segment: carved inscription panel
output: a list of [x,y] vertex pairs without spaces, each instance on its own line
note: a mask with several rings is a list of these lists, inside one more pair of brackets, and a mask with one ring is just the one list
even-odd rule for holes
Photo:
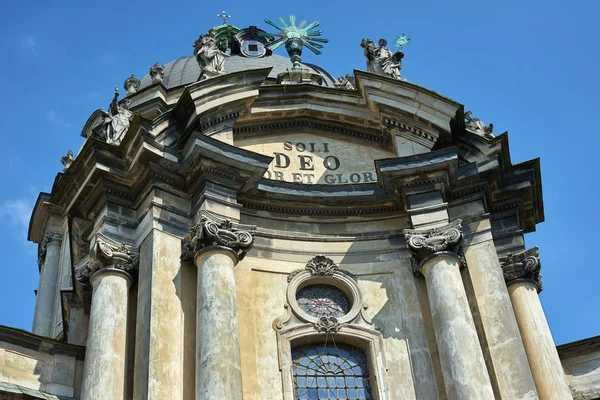
[[275,157],[264,177],[269,179],[304,184],[355,184],[376,182],[377,178],[374,164],[374,160],[394,157],[394,153],[367,146],[310,134],[289,134],[276,137],[267,137],[245,139],[235,143],[235,145],[247,150]]

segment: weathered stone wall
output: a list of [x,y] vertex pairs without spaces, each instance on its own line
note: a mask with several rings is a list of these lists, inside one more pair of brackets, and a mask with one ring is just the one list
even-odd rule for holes
[[[0,326],[0,382],[12,384],[59,396],[72,397],[80,397],[83,366],[83,356],[85,351],[83,347],[67,345],[48,339],[44,339],[26,332]],[[0,392],[0,399],[4,394]]]
[[590,338],[557,347],[565,374],[573,396],[574,400],[600,399],[600,336]]

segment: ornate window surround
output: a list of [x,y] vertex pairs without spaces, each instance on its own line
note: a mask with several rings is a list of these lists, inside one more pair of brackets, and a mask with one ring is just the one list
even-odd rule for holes
[[[281,317],[274,320],[273,327],[276,332],[279,357],[279,367],[282,375],[284,400],[294,400],[294,385],[292,371],[292,349],[297,346],[312,343],[343,343],[355,346],[366,352],[369,374],[374,378],[370,381],[372,398],[378,400],[386,400],[390,399],[387,381],[387,363],[385,356],[383,337],[373,324],[365,315],[362,297],[355,277],[348,272],[340,269],[332,260],[322,256],[317,256],[308,262],[306,269],[293,271],[288,278],[286,313]],[[297,291],[308,285],[322,284],[334,286],[344,292],[352,304],[349,313],[339,318],[318,318],[307,314],[299,306],[296,300]]]

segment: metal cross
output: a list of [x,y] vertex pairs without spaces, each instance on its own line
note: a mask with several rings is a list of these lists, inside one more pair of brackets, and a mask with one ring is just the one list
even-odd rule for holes
[[219,17],[223,19],[223,25],[226,25],[227,23],[227,19],[232,17],[230,16],[232,15],[228,15],[225,11],[223,11],[219,14],[217,14],[217,17]]

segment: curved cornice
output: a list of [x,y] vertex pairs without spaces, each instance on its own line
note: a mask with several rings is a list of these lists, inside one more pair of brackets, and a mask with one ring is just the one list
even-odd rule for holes
[[[213,181],[242,193],[241,201],[251,209],[296,214],[321,215],[325,206],[335,215],[370,213],[404,212],[404,205],[398,194],[423,185],[442,189],[449,194],[448,200],[483,191],[489,199],[490,210],[516,206],[522,208],[526,231],[535,229],[535,224],[544,220],[539,159],[513,165],[510,160],[507,134],[489,140],[465,131],[461,104],[418,85],[356,70],[357,91],[343,90],[312,85],[263,85],[270,68],[231,73],[197,82],[179,90],[182,94],[168,110],[152,120],[136,115],[120,146],[110,145],[89,137],[73,164],[57,181],[52,191],[51,201],[62,206],[69,213],[82,217],[108,197],[133,207],[149,185],[159,184],[183,196],[193,197],[205,181]],[[348,185],[304,185],[266,180],[261,178],[272,158],[235,147],[214,138],[230,141],[245,137],[278,135],[296,131],[308,131],[391,150],[395,147],[394,135],[403,135],[436,152],[374,161],[380,183]],[[85,128],[102,113],[98,109],[88,121]],[[208,136],[228,131],[230,136]]]

